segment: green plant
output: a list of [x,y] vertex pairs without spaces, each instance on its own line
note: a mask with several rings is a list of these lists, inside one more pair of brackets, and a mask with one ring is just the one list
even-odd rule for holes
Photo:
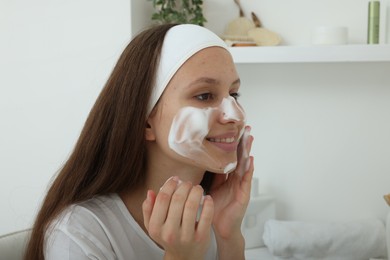
[[166,23],[181,23],[179,24],[188,23],[195,24],[203,26],[206,21],[203,15],[202,7],[203,1],[201,0],[149,0],[153,2],[153,5],[156,10],[156,12],[152,15],[151,19],[163,24]]

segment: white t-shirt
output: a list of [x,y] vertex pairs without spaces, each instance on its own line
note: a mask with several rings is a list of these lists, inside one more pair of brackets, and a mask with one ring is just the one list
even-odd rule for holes
[[[45,239],[46,243],[44,252],[46,260],[61,260],[70,259],[74,260],[89,259],[128,260],[135,259],[146,260],[163,259],[164,251],[156,245],[137,223],[127,209],[120,197],[116,194],[112,194],[108,196],[99,196],[82,203],[71,206],[67,209],[55,220],[46,234]],[[217,259],[217,248],[214,234],[211,229],[212,235],[211,243],[205,258],[211,260]]]

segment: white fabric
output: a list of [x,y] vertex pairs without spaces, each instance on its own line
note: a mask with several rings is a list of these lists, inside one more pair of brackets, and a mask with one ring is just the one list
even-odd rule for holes
[[[53,223],[45,238],[45,260],[92,259],[107,259],[111,260],[116,259],[120,260],[143,259],[153,260],[156,259],[163,259],[164,251],[157,246],[145,233],[128,211],[123,202],[117,194],[113,194],[109,196],[103,196],[97,197],[80,204],[71,206]],[[217,252],[215,238],[212,233],[212,241],[205,259],[217,259]]]
[[386,256],[386,240],[385,227],[383,222],[376,219],[362,221],[335,223],[311,223],[295,221],[288,221],[268,220],[265,224],[263,239],[265,244],[274,256],[284,259],[301,259],[366,260],[372,258],[378,258]]
[[7,234],[0,236],[0,259],[9,260],[19,260],[23,259],[28,240],[29,240],[31,233],[31,229],[25,229],[27,230],[23,230],[8,234]]
[[149,113],[153,108],[162,94],[169,82],[179,68],[192,56],[199,51],[208,47],[217,46],[227,49],[227,46],[225,42],[215,34],[209,30],[201,26],[190,24],[180,24],[169,29],[164,39],[159,64],[157,69],[156,80],[149,106]]

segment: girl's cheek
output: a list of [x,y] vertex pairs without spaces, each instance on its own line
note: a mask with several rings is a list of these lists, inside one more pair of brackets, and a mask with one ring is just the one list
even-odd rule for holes
[[168,139],[169,147],[175,151],[182,150],[180,146],[188,142],[193,143],[201,143],[207,135],[209,131],[208,122],[208,113],[204,110],[191,107],[185,107],[180,110],[173,120]]
[[[209,149],[203,144],[210,131],[210,126],[215,125],[215,123],[222,114],[226,114],[229,120],[242,121],[244,118],[244,114],[234,99],[232,100],[225,100],[217,107],[211,107],[202,109],[193,107],[185,107],[180,110],[179,111],[173,120],[168,139],[169,147],[178,154],[205,168],[215,172],[226,173],[234,169],[237,163],[236,158],[230,159],[222,158],[218,154],[210,153]],[[241,137],[243,131],[239,132]]]

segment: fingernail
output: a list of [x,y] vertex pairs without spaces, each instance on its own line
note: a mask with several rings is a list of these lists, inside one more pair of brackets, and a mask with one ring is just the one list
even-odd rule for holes
[[205,197],[207,197],[203,195],[201,198],[200,205],[203,205],[204,203]]
[[203,197],[203,201],[206,200],[210,200],[213,198],[209,195],[207,195]]
[[161,191],[163,187],[168,181],[173,180],[178,183],[179,186],[182,182],[179,178],[178,176],[172,176],[166,180],[164,184],[160,187],[160,191]]
[[250,126],[247,126],[246,129],[247,134],[249,135],[251,131],[252,130]]
[[251,160],[247,160],[246,163],[245,168],[245,172],[247,172],[249,170],[250,166]]
[[178,176],[172,176],[166,180],[162,186],[163,186],[168,182],[171,180],[173,180],[177,182],[178,182],[179,179]]

